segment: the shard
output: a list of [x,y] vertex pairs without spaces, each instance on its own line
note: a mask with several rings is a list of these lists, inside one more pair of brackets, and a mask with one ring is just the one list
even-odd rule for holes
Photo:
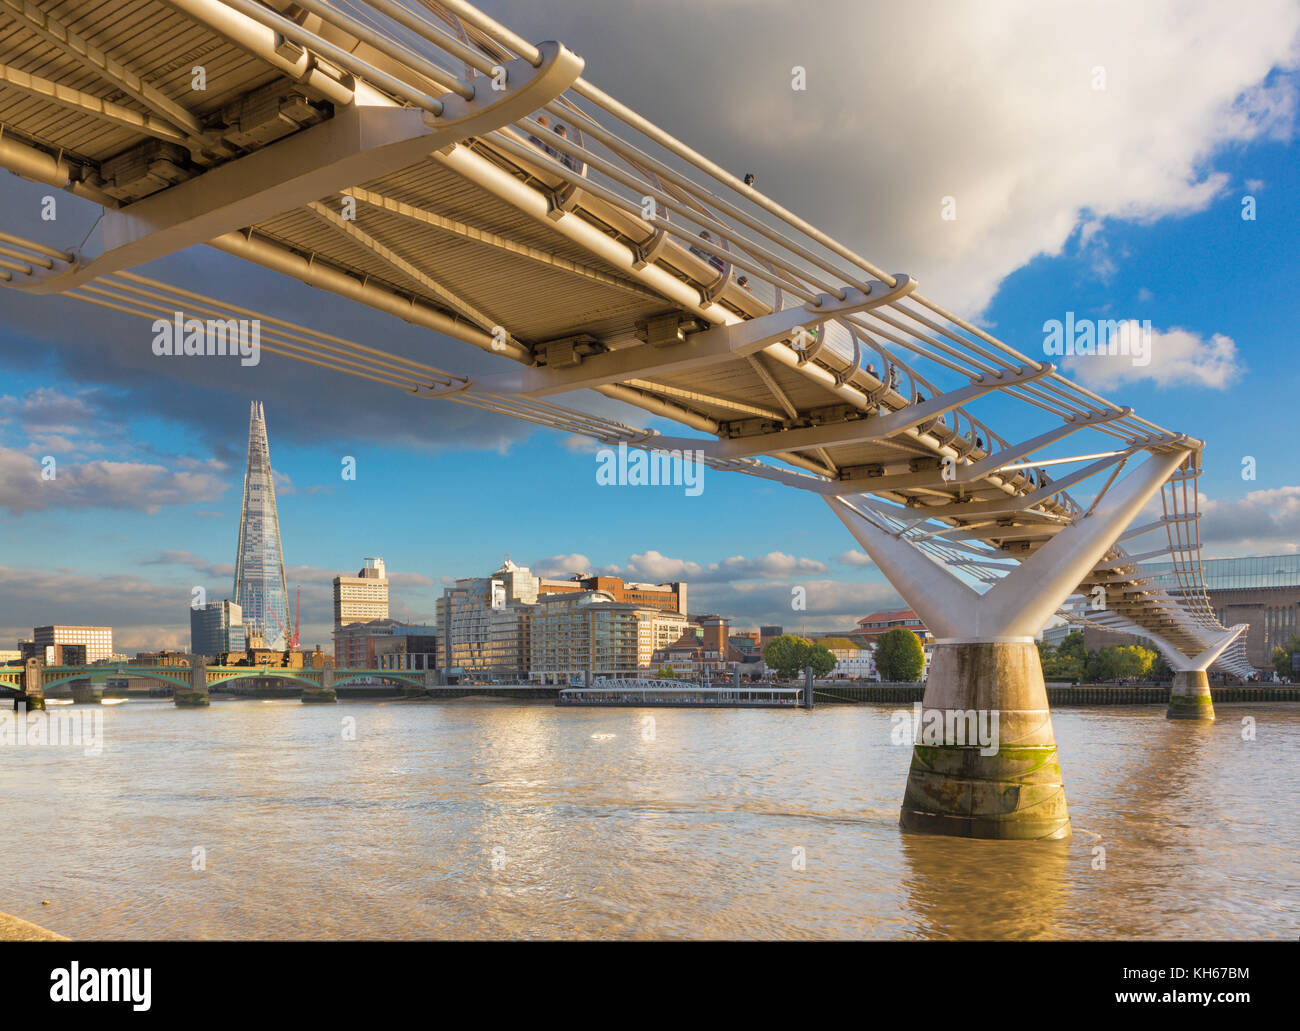
[[269,448],[262,403],[254,401],[251,405],[247,465],[243,489],[234,590],[235,601],[242,607],[250,648],[255,635],[260,635],[268,648],[281,650],[287,647],[286,629],[288,625],[287,590]]

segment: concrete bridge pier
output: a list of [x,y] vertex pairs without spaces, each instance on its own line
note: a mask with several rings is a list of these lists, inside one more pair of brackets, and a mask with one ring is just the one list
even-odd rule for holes
[[205,664],[196,664],[190,670],[191,680],[189,688],[177,687],[174,693],[174,704],[179,707],[205,707],[210,705],[210,697],[207,679],[207,668]]
[[1181,670],[1175,672],[1170,694],[1166,715],[1169,719],[1189,719],[1213,721],[1215,717],[1207,670]]
[[900,816],[900,826],[907,831],[976,838],[1051,840],[1070,836],[1068,808],[1036,642],[1029,639],[978,641],[941,641],[936,644],[914,740],[913,755]]
[[45,696],[42,681],[43,662],[36,658],[29,658],[24,665],[24,693],[26,697],[26,703],[27,711],[41,711],[46,709]]
[[827,502],[882,572],[936,636],[936,644],[913,742],[913,756],[900,814],[903,831],[975,838],[1049,840],[1066,838],[1072,832],[1042,670],[1034,636],[1078,586],[1189,452],[1177,448],[1154,454],[1121,481],[1113,484],[1090,514],[1063,528],[982,595],[922,551],[867,500],[851,505],[837,497]]
[[302,696],[302,702],[307,704],[316,703],[332,703],[337,702],[337,695],[334,683],[334,669],[327,667],[321,670],[321,686],[311,685],[305,686]]
[[85,680],[81,681],[73,681],[70,686],[73,699],[75,704],[98,704],[102,701],[102,697],[105,685],[103,681]]

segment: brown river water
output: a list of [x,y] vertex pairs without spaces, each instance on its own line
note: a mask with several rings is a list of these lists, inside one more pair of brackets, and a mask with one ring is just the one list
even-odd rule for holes
[[[896,824],[911,748],[890,743],[894,706],[826,706],[807,711],[559,709],[543,701],[353,702],[307,707],[296,701],[218,701],[208,710],[176,710],[170,702],[136,700],[102,709],[101,754],[71,745],[0,745],[0,909],[79,939],[706,938],[1278,938],[1300,937],[1300,816],[1297,812],[1300,705],[1221,705],[1214,725],[1165,720],[1162,707],[1058,708],[1053,714],[1074,833],[1057,843],[990,842],[903,835]],[[1243,739],[1244,717],[1254,719],[1254,740]]]

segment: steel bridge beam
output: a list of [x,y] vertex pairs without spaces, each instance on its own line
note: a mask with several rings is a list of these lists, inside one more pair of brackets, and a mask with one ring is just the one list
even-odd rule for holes
[[[968,386],[887,414],[821,425],[711,441],[665,436],[655,440],[667,448],[703,450],[709,458],[736,459],[771,454],[778,451],[794,452],[841,445],[860,444],[887,439],[915,428],[991,391],[1035,380],[1053,372],[1053,365],[1039,369],[1024,367],[997,380],[989,376]],[[900,489],[911,486],[944,485],[954,481],[942,479],[937,468],[930,474],[900,474],[895,478]],[[889,488],[864,485],[875,480],[887,481],[889,477],[842,478],[840,494]]]
[[817,301],[727,325],[717,325],[700,332],[686,334],[678,325],[678,316],[669,316],[663,330],[664,338],[636,346],[590,355],[571,367],[546,367],[530,368],[477,381],[475,388],[494,393],[517,394],[539,397],[619,383],[649,375],[658,379],[758,353],[770,346],[830,319],[880,306],[906,295],[916,283],[901,274],[898,287],[873,282],[870,294],[854,289],[847,290],[843,301],[829,294],[819,294]]

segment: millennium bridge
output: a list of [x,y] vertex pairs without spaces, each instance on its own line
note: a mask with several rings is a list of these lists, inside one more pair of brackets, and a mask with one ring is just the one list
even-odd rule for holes
[[[414,403],[460,404],[658,455],[700,454],[708,468],[768,479],[822,500],[938,639],[923,705],[947,714],[990,709],[1000,713],[1002,747],[992,756],[962,744],[915,745],[900,821],[906,829],[968,837],[1065,838],[1070,823],[1035,636],[1052,616],[1150,639],[1176,671],[1168,716],[1212,720],[1207,670],[1250,675],[1238,627],[1221,626],[1205,595],[1197,520],[1204,442],[1107,400],[926,297],[912,273],[890,273],[583,78],[584,61],[561,41],[529,41],[462,0],[64,0],[0,0],[0,167],[103,207],[101,222],[84,244],[50,222],[39,240],[0,231],[0,281],[8,288],[170,322],[178,311],[218,326],[259,319],[264,351],[394,388]],[[199,243],[427,330],[430,359],[453,337],[499,358],[492,374],[475,378],[129,271]],[[583,410],[587,390],[683,428],[674,436]]]

